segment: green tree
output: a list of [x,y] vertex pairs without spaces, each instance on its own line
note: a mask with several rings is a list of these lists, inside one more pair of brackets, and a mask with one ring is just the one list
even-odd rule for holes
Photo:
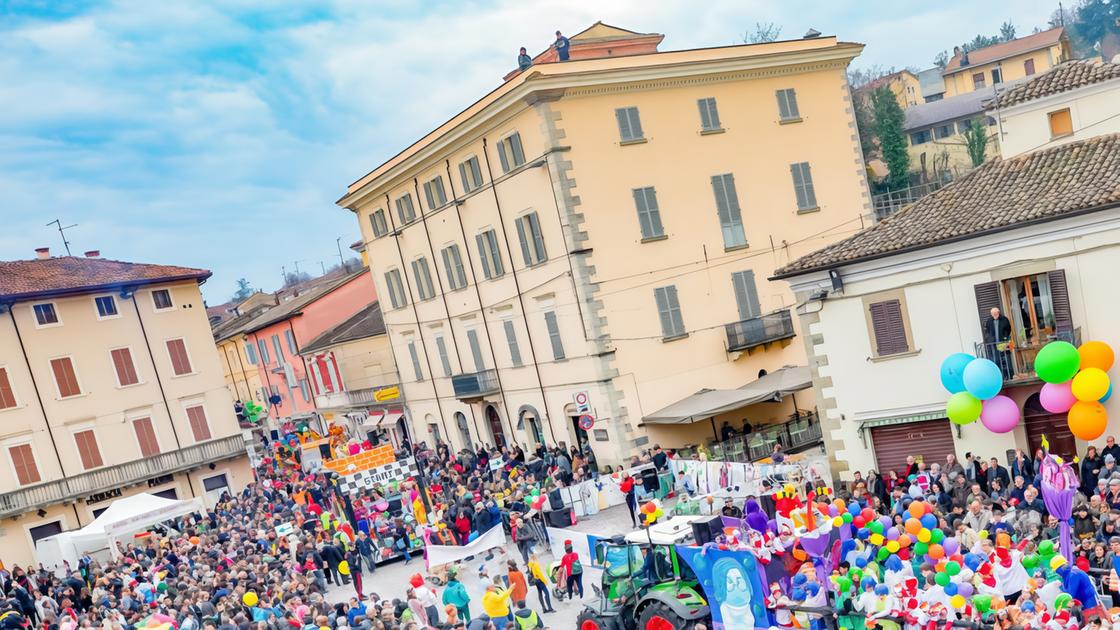
[[874,126],[883,158],[889,170],[888,184],[891,189],[900,189],[908,186],[910,161],[903,126],[905,115],[895,96],[887,86],[882,86],[872,91],[871,100],[875,124]]
[[1000,33],[999,38],[1004,42],[1014,40],[1016,35],[1016,30],[1013,24],[1009,21],[1005,21],[1000,27]]
[[943,70],[947,65],[950,59],[950,56],[947,50],[943,50],[935,56],[933,63],[939,68]]
[[233,295],[231,299],[234,303],[240,303],[252,295],[253,291],[249,281],[245,278],[241,278],[236,281],[237,286],[237,290]]
[[1107,34],[1120,36],[1120,0],[1082,0],[1071,11],[1067,10],[1065,22],[1072,32],[1072,38],[1075,49],[1075,57],[1086,57],[1098,52],[1097,47]]
[[1000,36],[990,36],[979,34],[970,41],[965,43],[961,47],[964,52],[969,52],[991,46],[1001,42]]
[[744,36],[743,41],[750,44],[772,42],[778,40],[783,27],[777,25],[773,22],[763,23],[756,22],[754,30],[746,33]]
[[855,94],[853,100],[853,106],[857,127],[858,135],[864,159],[868,160],[877,153],[874,115],[868,99],[861,94]]
[[966,147],[973,167],[979,167],[985,161],[987,149],[990,139],[986,125],[981,119],[977,118],[971,121],[969,126],[963,133]]

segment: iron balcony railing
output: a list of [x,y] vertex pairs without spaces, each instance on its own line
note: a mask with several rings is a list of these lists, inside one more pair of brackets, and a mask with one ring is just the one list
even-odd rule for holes
[[771,342],[795,336],[790,309],[786,309],[725,325],[729,351],[735,351],[744,350]]
[[774,443],[781,443],[783,453],[791,453],[822,442],[822,433],[816,412],[803,411],[790,417],[790,419],[779,424],[755,426],[750,434],[736,436],[728,440],[712,443],[709,448],[714,458],[726,461],[754,461],[772,455]]
[[473,400],[499,391],[498,376],[497,370],[491,369],[472,373],[457,375],[452,377],[452,385],[456,398],[463,400]]
[[1006,342],[985,342],[975,344],[975,355],[995,362],[1000,368],[1006,382],[1036,381],[1038,377],[1034,369],[1034,360],[1041,348],[1051,341],[1060,340],[1069,342],[1076,346],[1081,345],[1081,334],[1080,327],[1072,330],[1060,330],[1031,339],[1013,340]]
[[246,443],[242,435],[238,434],[133,461],[105,467],[61,479],[41,483],[0,494],[0,518],[24,513],[49,505],[65,501],[71,501],[111,489],[117,489],[202,465],[246,454]]
[[913,186],[904,189],[873,195],[873,209],[875,220],[880,221],[896,213],[903,208],[942,188],[946,184],[939,181],[932,181],[927,183]]
[[346,407],[357,407],[370,406],[395,402],[399,402],[399,396],[377,400],[377,393],[394,387],[389,385],[322,394],[316,397],[316,406],[322,409],[328,409]]

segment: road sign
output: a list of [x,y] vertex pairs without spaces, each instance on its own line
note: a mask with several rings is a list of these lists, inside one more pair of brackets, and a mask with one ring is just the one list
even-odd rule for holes
[[573,398],[576,408],[576,412],[581,415],[586,414],[590,411],[591,407],[590,406],[588,393],[585,391],[581,391],[574,394]]
[[588,414],[584,414],[579,417],[578,424],[579,428],[585,431],[590,431],[594,427],[595,419],[594,417]]

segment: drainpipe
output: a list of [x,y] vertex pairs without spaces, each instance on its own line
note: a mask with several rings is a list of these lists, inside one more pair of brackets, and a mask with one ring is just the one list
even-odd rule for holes
[[[269,374],[268,364],[263,353],[259,352],[261,364],[259,369],[264,371],[265,381],[268,396],[265,401],[268,406],[270,418],[275,407],[269,399],[273,396],[271,381],[268,374]],[[259,351],[261,347],[260,343],[255,331],[250,333],[252,335],[254,344],[256,345]],[[279,422],[280,418],[279,411],[280,410],[276,409],[277,430],[279,431],[281,427]]]
[[[29,375],[31,379],[34,391],[44,420],[44,424],[50,440],[52,448],[59,466],[61,478],[65,482],[67,475],[61,459],[59,451],[43,401],[40,390],[29,360],[26,348],[23,341],[17,322],[14,316],[14,305],[8,304],[7,308]],[[78,517],[78,514],[75,507],[75,516]],[[78,524],[81,522],[79,517]]]
[[230,373],[231,380],[234,385],[234,392],[237,397],[240,397],[237,387],[237,380],[235,376],[233,371],[232,364],[229,360],[227,353],[223,351],[222,353]]

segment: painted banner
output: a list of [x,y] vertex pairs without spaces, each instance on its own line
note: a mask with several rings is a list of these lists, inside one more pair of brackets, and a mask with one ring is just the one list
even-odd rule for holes
[[579,555],[581,564],[586,567],[600,567],[596,562],[594,550],[600,538],[594,535],[567,529],[548,527],[546,529],[552,555],[558,559],[563,557],[566,553],[564,543],[570,541],[574,552]]
[[430,545],[426,547],[428,567],[457,562],[471,556],[478,555],[490,549],[505,545],[506,539],[503,527],[499,525],[492,528],[466,545],[458,546]]
[[758,627],[765,628],[770,626],[765,604],[765,593],[758,563],[752,554],[740,551],[721,550],[712,544],[701,547],[677,545],[677,552],[690,566],[700,582],[709,604],[714,630],[753,630]]

